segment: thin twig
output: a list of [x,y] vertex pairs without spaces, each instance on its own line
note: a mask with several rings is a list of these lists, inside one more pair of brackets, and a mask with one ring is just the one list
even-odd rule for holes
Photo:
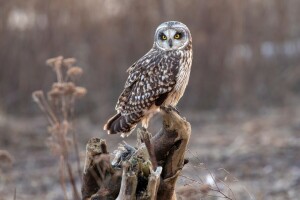
[[180,176],[189,180],[196,183],[202,185],[200,184],[204,184],[196,180],[191,178],[184,175],[180,175]]
[[73,195],[75,200],[79,200],[80,199],[79,194],[77,189],[76,184],[72,171],[71,166],[68,160],[66,162],[67,169],[69,176],[73,192]]
[[[231,200],[234,200],[231,198],[222,191],[219,187],[215,178],[210,170],[204,165],[203,165],[205,170],[208,172],[213,181],[215,186],[216,186],[217,189],[215,189],[211,188],[211,190],[215,191],[223,195],[222,199],[223,198]],[[199,161],[201,164],[201,160],[192,152],[188,149],[189,153],[191,153],[193,157]],[[229,186],[228,187],[229,189]]]
[[146,147],[148,151],[149,156],[152,164],[153,170],[155,171],[158,165],[157,164],[156,155],[155,157],[154,147],[152,143],[151,145],[150,137],[150,133],[146,131],[142,131],[143,139]]
[[75,98],[73,94],[70,101],[70,113],[71,127],[72,127],[71,131],[73,142],[73,144],[76,156],[77,168],[78,174],[80,178],[80,182],[81,180],[81,175],[82,173],[80,161],[80,156],[78,144],[77,137],[74,125],[74,114],[75,102]]
[[65,181],[64,166],[65,166],[64,157],[62,156],[61,155],[60,160],[59,172],[60,174],[60,180],[61,186],[63,190],[64,195],[64,199],[66,200],[68,199],[66,190]]
[[46,115],[50,124],[53,126],[58,123],[57,117],[56,116],[53,112],[46,99],[43,92],[41,91],[37,91],[35,92],[34,92],[32,96],[33,96],[34,101],[38,104],[39,107]]

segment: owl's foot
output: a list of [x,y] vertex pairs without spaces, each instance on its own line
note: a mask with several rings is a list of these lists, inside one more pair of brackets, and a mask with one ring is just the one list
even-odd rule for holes
[[179,116],[180,114],[180,113],[176,107],[170,106],[161,106],[160,108],[166,112],[170,112],[173,111],[177,113]]
[[170,106],[170,108],[174,111],[179,115],[180,115],[180,113],[178,109],[177,108],[177,107]]

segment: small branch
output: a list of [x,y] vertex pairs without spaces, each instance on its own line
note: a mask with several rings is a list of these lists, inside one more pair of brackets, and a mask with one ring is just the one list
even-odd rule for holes
[[130,164],[126,162],[123,165],[123,173],[122,177],[121,188],[118,196],[116,200],[132,200],[136,199],[136,198],[137,178],[134,172],[129,171]]
[[65,168],[64,170],[65,163],[64,158],[62,155],[60,158],[60,165],[59,169],[60,179],[61,186],[64,194],[64,199],[66,200],[68,199],[66,190],[65,181],[65,176],[64,172]]
[[77,165],[77,170],[79,177],[81,177],[82,171],[81,172],[80,161],[80,155],[78,145],[76,134],[77,133],[73,130],[71,131],[72,135],[72,139],[75,152],[76,159]]
[[80,199],[79,194],[77,189],[75,180],[73,174],[71,166],[69,162],[67,160],[66,163],[67,169],[69,176],[70,181],[72,188],[73,192],[73,196],[74,200],[78,200]]
[[156,170],[157,166],[157,162],[155,154],[154,147],[150,140],[152,136],[150,135],[152,134],[147,131],[139,130],[138,129],[137,133],[145,144],[146,148],[147,148],[150,159],[150,160],[152,164],[153,169]]
[[160,176],[162,172],[162,167],[158,167],[157,166],[156,171],[151,170],[151,172],[148,183],[147,190],[148,196],[152,197],[149,199],[151,200],[156,200],[157,198],[157,193],[160,183]]
[[43,91],[34,91],[32,95],[33,99],[38,105],[40,109],[44,112],[47,117],[48,120],[51,125],[53,126],[58,123],[57,117],[56,116],[53,112],[44,95]]

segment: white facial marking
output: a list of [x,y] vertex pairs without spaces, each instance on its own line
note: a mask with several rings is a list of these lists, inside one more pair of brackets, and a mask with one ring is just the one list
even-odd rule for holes
[[[182,23],[178,24],[174,24],[170,26],[167,25],[169,24],[163,23],[157,29],[155,35],[155,45],[159,48],[165,51],[168,51],[182,49],[187,45],[190,39],[190,34],[188,28],[183,24]],[[180,33],[180,38],[174,38],[176,34]]]

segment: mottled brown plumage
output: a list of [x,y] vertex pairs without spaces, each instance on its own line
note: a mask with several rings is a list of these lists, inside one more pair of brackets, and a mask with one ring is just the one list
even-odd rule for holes
[[179,100],[182,96],[185,90],[189,78],[192,61],[192,39],[188,28],[183,23],[171,21],[163,23],[156,29],[154,44],[152,49],[128,69],[129,76],[125,84],[124,89],[119,98],[116,106],[117,114],[107,121],[103,130],[107,130],[109,134],[121,133],[124,136],[128,135],[133,131],[137,124],[141,121],[144,128],[148,128],[148,122],[152,115],[158,111],[160,106],[176,106]]

